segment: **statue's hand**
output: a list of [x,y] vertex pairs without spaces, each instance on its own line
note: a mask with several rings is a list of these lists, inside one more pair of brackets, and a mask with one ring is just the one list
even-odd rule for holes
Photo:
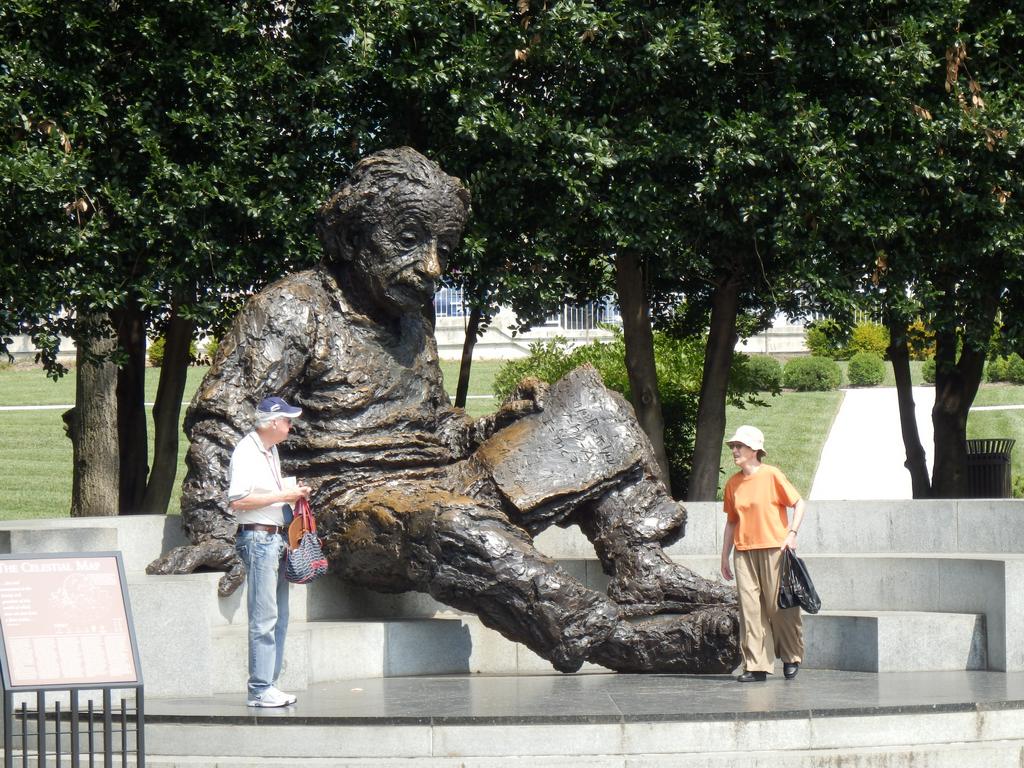
[[177,547],[146,566],[146,573],[152,575],[162,575],[191,573],[202,567],[225,572],[218,583],[218,593],[222,598],[232,594],[245,580],[246,568],[238,557],[232,543],[218,538],[208,538],[195,543]]
[[501,407],[511,406],[526,413],[532,413],[542,411],[550,387],[549,384],[535,377],[528,377],[523,379],[509,395]]
[[478,443],[483,442],[495,432],[525,416],[542,411],[549,387],[547,383],[533,377],[529,377],[522,380],[503,402],[496,412],[480,418],[475,425],[475,432]]
[[499,408],[495,415],[495,428],[498,429],[524,416],[542,411],[549,389],[549,384],[534,377],[527,377],[521,381],[505,400]]

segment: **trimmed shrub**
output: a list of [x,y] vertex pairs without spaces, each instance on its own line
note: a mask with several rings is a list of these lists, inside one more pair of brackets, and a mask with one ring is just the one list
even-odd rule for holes
[[844,346],[842,329],[835,321],[826,318],[812,323],[807,326],[805,336],[805,343],[812,356],[839,359],[842,355]]
[[1014,384],[1024,384],[1024,359],[1018,353],[1013,353],[1008,358],[1007,363],[1006,380]]
[[[165,337],[160,337],[151,341],[147,349],[147,360],[152,367],[161,367],[164,358],[165,342]],[[197,347],[195,342],[191,342],[189,349],[190,361],[195,362],[197,355]]]
[[863,387],[876,386],[882,383],[885,377],[885,363],[880,355],[868,351],[857,352],[851,359],[847,371],[847,377],[851,386],[856,387]]
[[985,374],[986,381],[991,383],[1000,382],[1004,382],[1008,380],[1008,358],[998,357],[986,363]]
[[782,364],[776,359],[767,355],[751,355],[744,360],[737,354],[734,364],[734,374],[743,384],[745,388],[751,391],[777,393],[781,390],[782,382]]
[[151,341],[147,349],[147,357],[149,364],[153,367],[161,367],[164,355],[165,339],[162,337]]
[[493,391],[498,398],[504,400],[525,377],[532,376],[549,383],[555,382],[572,369],[571,352],[568,342],[564,337],[555,337],[548,340],[534,342],[530,345],[528,357],[509,361],[500,368],[493,381]]
[[936,362],[934,358],[930,358],[923,362],[922,369],[922,377],[924,382],[928,384],[934,384],[936,379]]
[[908,327],[908,348],[910,360],[923,361],[935,357],[935,333],[920,320],[916,321]]
[[786,363],[783,373],[784,386],[799,391],[828,391],[837,389],[841,381],[841,372],[837,363],[830,358],[812,356],[792,359]]
[[851,358],[857,354],[863,352],[873,353],[884,359],[890,342],[888,330],[880,324],[868,322],[856,325],[850,335],[850,340],[847,346],[847,352]]
[[207,340],[203,347],[203,353],[205,357],[204,364],[210,364],[215,359],[220,343],[220,339],[215,336],[210,336]]

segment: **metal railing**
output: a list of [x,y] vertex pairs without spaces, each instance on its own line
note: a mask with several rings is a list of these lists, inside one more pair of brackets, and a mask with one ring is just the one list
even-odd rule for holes
[[123,768],[145,768],[143,695],[141,686],[136,688],[134,708],[123,697],[115,707],[110,687],[103,687],[100,707],[91,698],[83,708],[79,702],[80,687],[48,692],[70,695],[67,709],[63,708],[58,698],[49,710],[45,690],[36,691],[35,707],[30,709],[27,700],[15,706],[13,693],[5,690],[4,747],[4,767],[11,768],[35,766],[43,768],[51,764],[57,768],[68,765],[74,768],[81,766],[95,767],[100,759],[104,768],[113,768],[115,763]]
[[469,314],[464,300],[463,292],[461,288],[443,286],[435,292],[434,299],[434,308],[436,317],[464,317]]
[[545,327],[557,327],[566,330],[592,330],[606,324],[621,325],[621,314],[617,304],[610,296],[598,301],[590,302],[580,305],[563,305],[561,311],[548,317],[544,324]]
[[[566,330],[592,330],[604,324],[621,325],[621,316],[619,308],[613,297],[607,297],[601,300],[578,305],[565,304],[560,311],[549,316],[541,326],[559,328]],[[462,288],[443,286],[434,295],[434,309],[436,317],[466,317],[469,313],[464,298]]]

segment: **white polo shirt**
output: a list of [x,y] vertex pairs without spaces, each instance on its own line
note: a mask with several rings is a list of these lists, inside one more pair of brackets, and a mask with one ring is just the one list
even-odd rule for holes
[[[257,433],[253,431],[246,435],[238,444],[233,452],[230,460],[228,497],[229,503],[246,497],[254,493],[272,493],[282,489],[282,478],[277,447],[265,448]],[[284,522],[283,502],[277,502],[257,509],[236,511],[235,516],[239,524],[255,523],[282,526]]]

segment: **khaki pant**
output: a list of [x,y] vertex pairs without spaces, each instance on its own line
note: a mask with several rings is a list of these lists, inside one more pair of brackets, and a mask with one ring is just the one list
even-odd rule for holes
[[778,609],[777,604],[781,567],[781,549],[735,550],[734,563],[740,610],[741,651],[746,671],[772,672],[776,656],[788,663],[801,661],[804,649],[800,608]]

